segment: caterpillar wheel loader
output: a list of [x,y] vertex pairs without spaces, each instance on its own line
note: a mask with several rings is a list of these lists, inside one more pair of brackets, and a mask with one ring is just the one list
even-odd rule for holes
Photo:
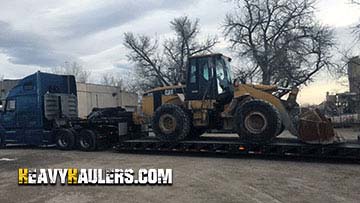
[[[300,110],[296,100],[298,92],[297,88],[289,89],[266,85],[241,84],[236,80],[232,81],[230,71],[230,65],[231,59],[221,54],[211,54],[209,55],[195,56],[190,58],[187,65],[186,84],[180,85],[161,87],[156,88],[144,93],[142,101],[142,111],[145,117],[151,125],[156,137],[164,141],[178,141],[186,139],[196,139],[206,131],[215,129],[223,131],[236,132],[243,141],[254,143],[261,143],[268,142],[280,134],[285,129],[289,130],[294,136],[299,136],[299,132],[320,132],[312,125],[301,125],[300,118]],[[317,139],[326,136],[315,133],[311,139]],[[323,120],[320,122],[325,123],[325,128],[332,130],[331,125]],[[282,99],[284,90],[289,92],[286,100]],[[299,130],[300,127],[307,127],[310,126],[314,129]]]

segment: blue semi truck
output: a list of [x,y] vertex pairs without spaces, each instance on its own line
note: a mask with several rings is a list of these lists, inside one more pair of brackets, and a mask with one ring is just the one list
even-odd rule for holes
[[[16,86],[10,90],[3,104],[3,108],[0,115],[0,148],[4,147],[8,144],[21,144],[38,146],[41,145],[56,145],[60,149],[67,150],[77,148],[87,151],[110,145],[118,142],[121,136],[125,137],[136,131],[137,135],[142,134],[138,131],[141,127],[132,123],[132,113],[126,111],[120,107],[112,108],[95,108],[89,115],[87,119],[82,119],[78,118],[78,108],[76,82],[74,76],[68,75],[59,75],[44,73],[39,71],[20,80]],[[122,130],[119,131],[120,126]]]

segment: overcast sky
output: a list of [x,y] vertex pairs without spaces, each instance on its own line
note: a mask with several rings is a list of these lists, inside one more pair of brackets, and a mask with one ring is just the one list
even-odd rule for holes
[[[76,61],[92,72],[91,80],[95,82],[99,81],[99,75],[108,72],[125,72],[132,67],[127,61],[126,50],[122,45],[123,33],[129,31],[137,33],[144,33],[155,36],[161,39],[169,36],[169,20],[182,15],[188,15],[193,18],[199,18],[203,34],[217,35],[221,38],[222,33],[220,27],[225,15],[233,10],[233,5],[225,0],[130,0],[115,0],[101,1],[83,0],[79,1],[69,0],[40,0],[36,1],[0,0],[0,72],[6,78],[20,78],[39,70],[45,70],[51,67],[58,66],[65,61]],[[340,36],[339,47],[349,47],[352,43],[348,27],[360,20],[360,8],[349,4],[349,0],[319,0],[316,16],[321,22],[335,27]],[[312,85],[313,89],[317,84],[323,84],[331,91],[338,91],[344,87],[328,86],[329,80],[323,79]],[[228,51],[222,42],[217,48],[216,52]]]

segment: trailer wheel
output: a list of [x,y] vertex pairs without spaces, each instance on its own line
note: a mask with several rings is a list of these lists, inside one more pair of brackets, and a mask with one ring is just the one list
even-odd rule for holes
[[85,151],[92,151],[96,150],[97,145],[96,144],[96,134],[91,130],[85,129],[81,131],[79,137],[79,142],[78,142],[80,150]]
[[5,148],[6,144],[5,136],[2,134],[0,134],[0,149]]
[[75,137],[72,131],[68,129],[59,129],[56,133],[56,144],[58,149],[65,150],[69,150],[74,148],[75,144]]
[[183,139],[188,136],[190,129],[190,119],[187,113],[179,106],[172,104],[164,104],[158,108],[155,112],[152,122],[152,127],[155,134],[157,138],[161,140],[168,141],[179,141]]
[[251,100],[238,107],[236,111],[235,118],[236,130],[241,139],[248,142],[257,143],[269,142],[272,139],[277,136],[281,129],[281,119],[280,114],[274,106],[268,102],[261,100]]

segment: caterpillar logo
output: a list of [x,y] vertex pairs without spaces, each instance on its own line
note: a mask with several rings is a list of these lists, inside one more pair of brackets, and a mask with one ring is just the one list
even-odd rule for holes
[[18,168],[18,185],[47,185],[49,184],[54,185],[59,182],[63,185],[85,185],[92,184],[115,185],[144,185],[148,184],[150,185],[154,184],[163,185],[171,185],[173,180],[172,179],[172,169],[139,169],[136,174],[135,174],[133,169],[79,169],[75,168],[59,169],[40,169]]

